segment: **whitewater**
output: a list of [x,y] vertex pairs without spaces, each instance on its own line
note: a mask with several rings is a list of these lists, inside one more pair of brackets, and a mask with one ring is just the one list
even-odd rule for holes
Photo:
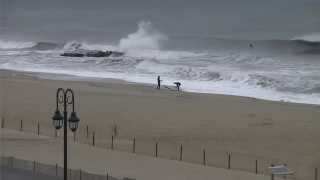
[[[168,36],[157,30],[151,22],[147,21],[138,22],[136,31],[129,34],[118,40],[117,44],[107,43],[100,44],[82,41],[60,42],[40,42],[14,41],[6,39],[0,39],[0,69],[7,70],[61,74],[84,77],[99,78],[109,78],[125,80],[131,82],[150,84],[156,84],[156,77],[160,75],[165,86],[173,86],[176,81],[182,82],[182,91],[243,96],[269,100],[313,104],[320,104],[320,44],[315,38],[320,37],[316,34],[292,38],[292,40],[264,40],[259,41],[219,39],[207,37],[205,45],[200,46],[204,40],[191,38],[188,44],[197,44],[197,48],[191,46],[182,49],[180,44],[187,42],[185,37],[181,43],[178,38]],[[125,56],[98,58],[89,57],[81,58],[61,57],[60,54],[66,51],[74,51],[79,49],[90,50],[112,50],[124,52]]]

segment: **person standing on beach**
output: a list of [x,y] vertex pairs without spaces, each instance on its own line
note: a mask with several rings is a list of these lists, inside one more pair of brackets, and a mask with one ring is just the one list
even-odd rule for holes
[[181,83],[179,82],[174,82],[174,83],[176,86],[178,91],[180,91],[180,89]]
[[160,89],[161,84],[161,80],[159,75],[157,78],[157,82],[158,86],[157,84],[157,89]]

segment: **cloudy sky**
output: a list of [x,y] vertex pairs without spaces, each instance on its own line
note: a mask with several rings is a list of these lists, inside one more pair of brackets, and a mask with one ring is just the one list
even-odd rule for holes
[[133,31],[139,21],[144,20],[151,21],[160,30],[168,35],[179,36],[208,36],[224,38],[261,39],[287,39],[312,33],[316,33],[320,32],[320,0],[314,0],[204,0],[101,0],[1,0],[1,12],[0,35],[13,36],[20,36],[24,34],[30,36],[53,37],[65,33],[70,33],[70,36],[82,36],[87,33],[106,34],[118,37]]

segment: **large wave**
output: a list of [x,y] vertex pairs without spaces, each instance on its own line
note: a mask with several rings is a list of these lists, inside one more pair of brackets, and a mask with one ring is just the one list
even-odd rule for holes
[[[37,51],[46,50],[58,50],[73,51],[78,49],[93,50],[112,50],[123,51],[136,55],[152,55],[161,56],[171,51],[183,51],[187,52],[202,51],[226,51],[233,52],[246,51],[250,53],[255,53],[284,54],[320,54],[320,41],[317,41],[317,35],[312,35],[304,37],[291,39],[292,40],[260,40],[256,41],[244,40],[222,39],[212,38],[212,37],[205,39],[187,38],[182,41],[178,38],[171,37],[169,38],[155,29],[150,22],[142,22],[138,24],[138,28],[136,32],[132,33],[125,37],[121,38],[118,42],[102,43],[95,43],[83,41],[78,41],[62,42],[58,43],[54,42],[40,42],[10,41],[0,40],[0,50],[33,50]],[[184,49],[185,45],[190,48]]]
[[166,36],[155,29],[151,22],[145,21],[143,21],[138,24],[138,28],[136,32],[133,33],[128,35],[127,37],[123,38],[119,41],[119,48],[123,50],[144,50],[149,49],[156,50],[161,48],[161,45],[162,41],[167,40]]

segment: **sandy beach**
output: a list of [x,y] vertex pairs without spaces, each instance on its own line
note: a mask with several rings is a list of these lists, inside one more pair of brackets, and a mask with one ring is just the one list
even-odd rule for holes
[[[5,128],[19,130],[21,119],[23,123],[23,131],[35,131],[36,125],[39,121],[41,134],[53,136],[54,132],[51,118],[55,109],[55,94],[58,87],[71,88],[75,91],[76,111],[81,120],[77,138],[78,143],[90,143],[92,132],[96,132],[96,145],[102,148],[110,148],[111,135],[115,135],[115,150],[131,152],[133,136],[136,138],[136,153],[141,155],[154,156],[155,141],[159,143],[159,158],[165,159],[179,160],[179,147],[183,144],[183,161],[198,164],[202,163],[203,149],[206,149],[206,164],[209,166],[227,168],[227,154],[231,153],[231,169],[254,172],[254,163],[257,159],[259,163],[258,173],[267,173],[267,167],[272,163],[286,163],[295,173],[292,179],[313,179],[314,168],[320,167],[320,146],[318,142],[320,135],[319,106],[268,101],[242,97],[220,95],[188,93],[184,92],[180,93],[166,89],[157,90],[154,86],[128,83],[114,80],[99,80],[89,79],[82,81],[78,79],[73,80],[63,79],[59,80],[41,79],[31,74],[8,71],[0,71],[1,116],[5,119]],[[85,138],[85,131],[87,124],[90,132],[90,138]]]

